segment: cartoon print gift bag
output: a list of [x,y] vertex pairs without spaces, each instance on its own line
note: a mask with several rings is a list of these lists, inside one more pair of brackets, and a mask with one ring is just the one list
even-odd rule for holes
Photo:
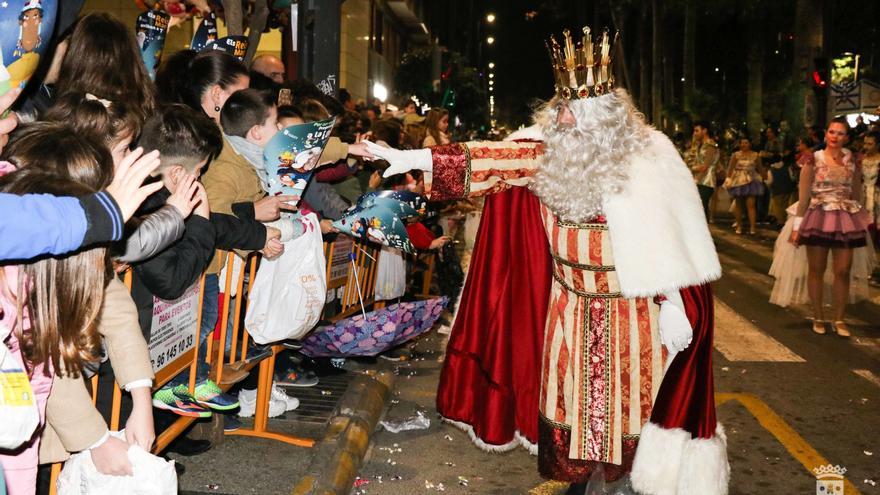
[[24,87],[38,65],[41,57],[48,49],[55,24],[58,0],[3,0],[0,4],[0,96],[15,87]]
[[269,141],[264,149],[265,176],[263,177],[265,190],[271,195],[292,195],[301,198],[331,134],[336,119],[332,118],[326,120],[290,126],[280,131]]

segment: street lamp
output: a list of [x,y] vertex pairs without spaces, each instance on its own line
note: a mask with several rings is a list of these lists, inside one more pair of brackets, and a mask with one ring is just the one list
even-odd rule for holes
[[488,40],[486,40],[489,45],[491,45],[495,42],[495,38],[491,36],[486,39]]
[[494,62],[490,62],[488,65],[489,70],[490,69],[493,69],[495,66]]
[[486,16],[486,19],[487,23],[494,23],[496,17],[494,14],[490,13]]
[[494,73],[489,73],[489,79],[493,79],[494,77]]

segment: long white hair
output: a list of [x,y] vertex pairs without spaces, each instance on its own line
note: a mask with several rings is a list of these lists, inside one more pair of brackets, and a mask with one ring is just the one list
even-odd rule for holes
[[556,124],[560,101],[556,97],[539,108],[534,115],[535,122],[542,130],[546,147],[531,189],[561,220],[580,223],[601,215],[603,197],[620,191],[628,178],[630,159],[642,150],[647,143],[650,129],[643,116],[635,107],[628,93],[620,88],[603,96],[571,101],[569,107],[576,120],[576,125],[568,127]]

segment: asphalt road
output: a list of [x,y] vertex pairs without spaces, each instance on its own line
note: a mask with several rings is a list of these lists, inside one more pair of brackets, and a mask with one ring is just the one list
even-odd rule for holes
[[[730,494],[819,494],[813,468],[828,464],[846,468],[843,490],[834,495],[880,494],[880,448],[878,444],[880,425],[880,303],[862,303],[850,309],[853,337],[847,340],[832,334],[812,335],[805,308],[780,308],[767,303],[773,280],[766,274],[771,261],[774,232],[762,231],[758,237],[736,236],[729,227],[712,227],[726,274],[715,285],[717,315],[714,366],[718,417],[727,430],[729,459],[732,471]],[[488,454],[476,448],[462,431],[438,421],[433,403],[446,336],[433,333],[416,344],[415,359],[399,365],[400,378],[387,419],[398,420],[411,417],[421,409],[432,422],[428,429],[393,434],[383,430],[376,433],[354,493],[373,494],[409,494],[443,492],[454,494],[557,494],[565,491],[565,484],[544,481],[537,475],[535,458],[520,449],[504,454]]]

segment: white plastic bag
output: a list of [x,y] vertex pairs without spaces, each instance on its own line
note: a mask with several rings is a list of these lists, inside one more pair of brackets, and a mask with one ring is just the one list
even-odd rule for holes
[[[133,476],[115,476],[102,474],[98,472],[92,461],[90,451],[85,451],[75,454],[66,462],[58,479],[57,488],[58,495],[116,495],[120,494],[143,495],[177,495],[177,478],[173,461],[167,461],[145,451],[138,446],[132,445],[127,452],[133,469]],[[124,432],[109,432],[112,436],[124,440]]]
[[7,449],[14,449],[31,439],[39,423],[40,419],[34,395],[31,388],[28,375],[24,370],[20,360],[6,347],[5,342],[10,332],[9,328],[0,323],[0,419],[0,447]]
[[406,288],[406,264],[401,251],[393,248],[383,247],[379,256],[377,269],[375,289],[375,301],[396,299],[403,296]]
[[310,331],[320,319],[326,296],[326,265],[320,226],[317,216],[312,213],[301,218],[306,227],[302,236],[284,243],[284,254],[273,260],[262,260],[251,288],[250,299],[245,321],[247,330],[256,343],[262,344],[300,338]]

